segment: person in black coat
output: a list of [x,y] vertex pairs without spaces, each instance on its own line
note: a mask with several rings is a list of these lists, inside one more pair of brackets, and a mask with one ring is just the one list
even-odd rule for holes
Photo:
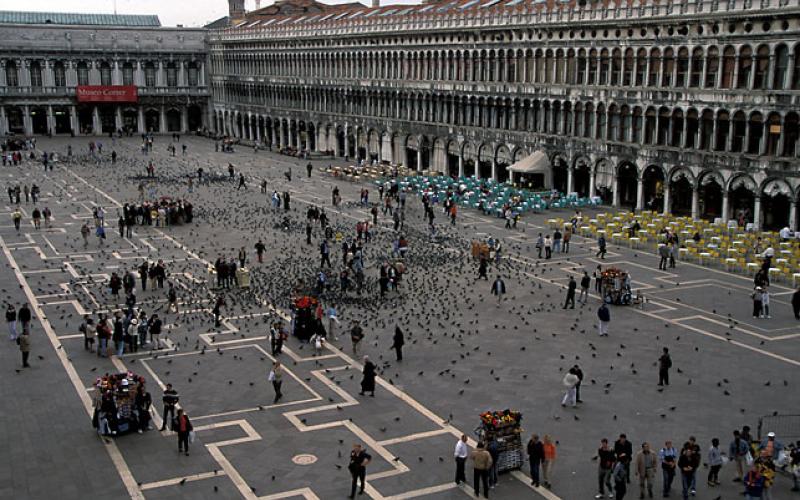
[[800,287],[794,293],[791,301],[795,318],[796,319],[800,319]]
[[625,434],[620,434],[619,439],[614,444],[614,451],[618,461],[623,464],[625,471],[625,477],[628,484],[630,483],[630,465],[632,458],[632,443],[628,441]]
[[404,345],[404,336],[402,330],[396,325],[392,348],[396,351],[396,357],[397,361],[402,361],[403,357],[402,348]]
[[374,397],[375,387],[376,365],[370,361],[369,357],[365,355],[364,360],[363,377],[361,383],[361,390],[360,395],[363,395],[369,391],[370,396]]
[[577,286],[577,282],[575,280],[573,276],[570,276],[568,284],[568,287],[566,299],[563,309],[566,309],[569,305],[573,310],[575,307],[575,294]]

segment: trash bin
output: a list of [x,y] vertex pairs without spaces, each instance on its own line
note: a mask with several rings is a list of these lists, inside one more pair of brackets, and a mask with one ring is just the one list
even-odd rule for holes
[[236,272],[236,276],[238,284],[240,289],[245,289],[250,287],[250,281],[249,270],[246,268],[238,268]]

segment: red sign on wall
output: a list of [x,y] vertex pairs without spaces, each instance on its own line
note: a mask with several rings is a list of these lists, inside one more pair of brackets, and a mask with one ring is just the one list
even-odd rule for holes
[[133,85],[125,86],[76,86],[77,101],[82,103],[89,102],[111,102],[134,103],[138,101],[137,87]]

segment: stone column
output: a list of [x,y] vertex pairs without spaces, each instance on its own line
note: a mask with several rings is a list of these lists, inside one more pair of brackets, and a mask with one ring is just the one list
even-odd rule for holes
[[754,199],[754,210],[753,214],[754,214],[753,218],[754,226],[755,231],[760,231],[762,226],[761,215],[761,197],[757,195]]
[[614,174],[613,183],[613,193],[612,204],[615,208],[619,208],[620,204],[619,185],[619,181],[618,177]]
[[159,117],[159,132],[163,134],[167,132],[167,123],[165,106],[162,105],[160,108]]
[[53,109],[52,105],[48,105],[46,110],[47,114],[47,129],[49,133],[55,134],[55,121]]
[[80,129],[77,115],[76,106],[72,105],[69,109],[70,117],[70,125],[72,132],[76,135],[80,135]]
[[727,191],[723,191],[722,196],[722,212],[721,217],[725,225],[727,225],[727,223],[730,218],[729,195]]
[[122,108],[120,106],[116,106],[115,109],[115,126],[116,130],[121,130],[123,126],[122,112]]
[[422,170],[423,170],[422,161],[422,150],[421,141],[418,141],[417,158],[417,170],[418,172]]
[[159,59],[156,74],[156,87],[166,87],[166,81],[163,61]]
[[256,129],[255,127],[256,135],[256,141],[259,142],[261,141],[261,122],[259,118],[259,115],[256,115]]
[[102,135],[102,124],[100,119],[99,110],[98,106],[94,106],[92,110],[92,123],[93,135]]
[[7,86],[6,75],[6,61],[2,60],[0,60],[0,88],[3,88]]
[[692,194],[691,215],[693,220],[699,220],[699,190],[697,186],[694,186],[693,189]]
[[458,158],[458,173],[459,177],[463,177],[464,175],[464,163],[463,156],[461,153]]
[[670,183],[666,180],[664,184],[663,195],[663,215],[669,215],[671,211],[670,187]]
[[636,205],[637,212],[643,210],[644,206],[644,181],[643,176],[639,176],[637,179]]
[[567,170],[567,192],[566,194],[568,195],[574,191],[574,168],[570,166]]
[[145,80],[143,71],[141,61],[137,60],[135,69],[134,74],[134,84],[140,87],[144,86]]
[[592,198],[596,196],[596,174],[594,168],[590,168],[589,187],[589,197]]
[[113,63],[112,78],[112,85],[122,85],[122,78],[121,71],[119,65],[119,61],[115,59]]
[[495,158],[493,156],[491,164],[491,178],[496,181],[498,179],[497,174],[497,163]]
[[794,232],[798,231],[797,218],[797,205],[796,200],[792,199],[790,202],[789,226],[789,229]]
[[186,106],[182,106],[181,111],[181,133],[186,133],[189,131],[188,118],[188,107]]
[[5,107],[0,105],[0,135],[5,135],[8,131],[8,124],[7,117],[5,111]]
[[137,130],[139,134],[142,134],[146,132],[145,121],[144,111],[142,106],[138,106],[137,126]]
[[178,61],[178,68],[177,83],[178,87],[187,87],[186,69],[186,61]]

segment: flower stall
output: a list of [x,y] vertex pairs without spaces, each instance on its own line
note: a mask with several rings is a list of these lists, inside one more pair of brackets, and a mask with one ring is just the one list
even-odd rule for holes
[[524,451],[522,440],[522,429],[520,423],[523,415],[518,411],[506,409],[502,411],[486,411],[480,415],[481,423],[476,431],[478,438],[488,444],[493,439],[497,441],[498,449],[498,457],[497,462],[498,472],[518,469],[523,465]]

